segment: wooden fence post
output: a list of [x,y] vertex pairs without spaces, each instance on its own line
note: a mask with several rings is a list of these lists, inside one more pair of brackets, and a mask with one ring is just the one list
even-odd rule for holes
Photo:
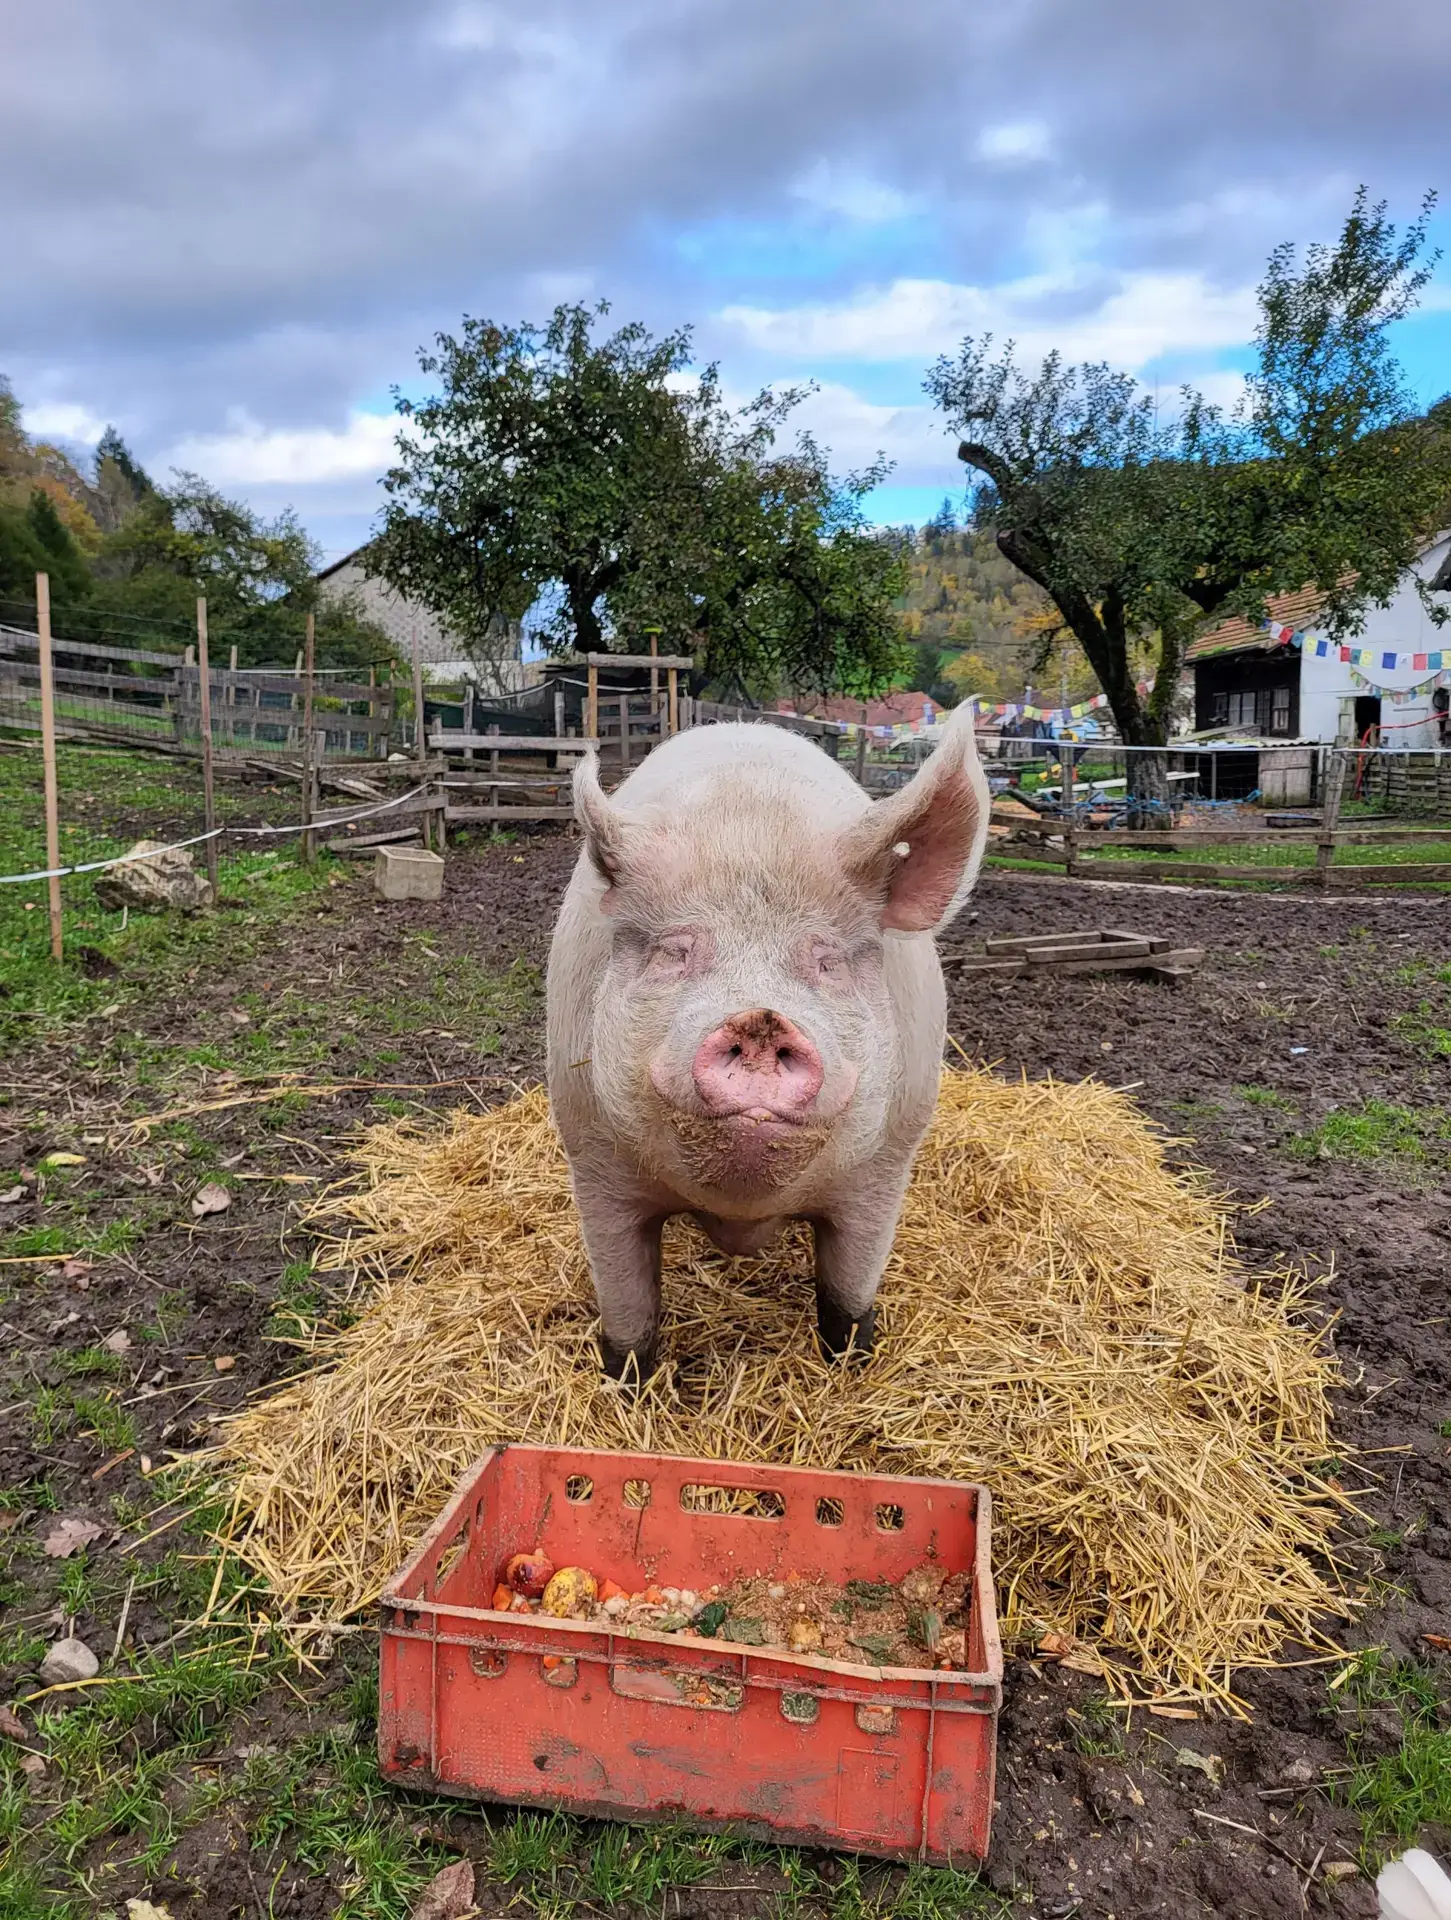
[[1316,849],[1317,878],[1323,891],[1328,891],[1332,883],[1331,877],[1339,816],[1348,769],[1346,756],[1335,747],[1322,749],[1328,761],[1322,781],[1322,826]]
[[[313,729],[315,651],[315,616],[311,611],[306,616],[304,653],[302,791],[302,824],[308,829],[313,816],[313,793],[315,748]],[[305,865],[313,865],[316,856],[315,835],[309,830],[302,833],[302,857]]]
[[[198,646],[201,739],[205,828],[208,835],[212,835],[216,824],[215,807],[207,609],[205,597],[198,597],[196,607]],[[205,843],[206,866],[215,899],[219,891],[217,840],[209,837]]]
[[[47,869],[56,869],[61,865],[60,856],[53,663],[48,573],[38,573],[36,577],[37,627],[38,634]],[[58,962],[63,956],[62,906],[59,877],[53,874],[47,884],[51,956]]]
[[1070,877],[1074,876],[1076,859],[1075,789],[1075,773],[1072,742],[1059,741],[1062,776],[1062,804],[1064,815],[1064,841],[1066,860],[1066,874]]
[[674,666],[667,668],[668,708],[668,728],[671,735],[675,735],[679,729],[678,686],[678,671]]
[[598,686],[598,667],[591,661],[587,667],[587,694],[585,724],[585,738],[599,740]]
[[[419,779],[424,777],[428,754],[424,685],[420,637],[416,618],[411,624],[411,657],[413,696],[415,709],[414,740]],[[431,812],[425,811],[421,817],[422,840],[425,849],[431,849],[433,841],[433,820]],[[440,820],[440,838],[445,830],[444,823]]]
[[[651,704],[650,709],[652,717],[658,717],[660,712],[659,672],[657,668],[652,667],[650,671],[650,694]],[[650,653],[652,657],[658,657],[659,647],[658,631],[650,634]]]
[[855,777],[858,785],[864,787],[866,783],[865,777],[868,748],[868,732],[864,723],[858,730],[855,759]]

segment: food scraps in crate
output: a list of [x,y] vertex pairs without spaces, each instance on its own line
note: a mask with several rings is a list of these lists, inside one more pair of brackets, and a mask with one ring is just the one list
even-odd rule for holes
[[951,1574],[931,1563],[912,1569],[899,1583],[855,1579],[840,1583],[790,1572],[778,1580],[758,1575],[702,1590],[654,1585],[632,1592],[581,1567],[556,1568],[541,1550],[512,1556],[493,1595],[494,1609],[585,1621],[618,1629],[687,1634],[721,1642],[811,1655],[862,1665],[966,1670],[969,1572]]

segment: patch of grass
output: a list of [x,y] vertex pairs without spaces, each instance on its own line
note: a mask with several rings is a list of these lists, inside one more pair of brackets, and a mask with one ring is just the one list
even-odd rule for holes
[[41,1256],[61,1255],[72,1251],[73,1235],[57,1226],[35,1226],[13,1232],[0,1240],[0,1250],[5,1257],[18,1260]]
[[88,1563],[88,1557],[84,1552],[73,1556],[62,1562],[57,1582],[57,1596],[67,1615],[76,1615],[91,1610],[96,1592],[93,1570]]
[[1258,1086],[1242,1085],[1235,1088],[1236,1094],[1250,1105],[1292,1115],[1297,1111],[1296,1103],[1276,1090]]
[[1437,1431],[1440,1437],[1444,1438],[1451,1439],[1451,1418],[1440,1422],[1437,1427]]
[[132,1414],[104,1394],[74,1396],[73,1407],[76,1421],[96,1438],[105,1450],[112,1452],[135,1446],[137,1439],[137,1428]]
[[[153,992],[157,973],[215,953],[217,933],[270,921],[325,886],[337,864],[325,857],[309,870],[290,855],[229,845],[223,855],[222,900],[244,898],[247,912],[240,917],[228,908],[188,917],[167,913],[124,916],[99,904],[93,874],[62,880],[66,957],[58,966],[50,957],[43,887],[0,887],[0,1048],[33,1040],[102,1014],[123,1020],[144,989]],[[199,767],[124,750],[98,751],[62,742],[58,754],[63,859],[81,861],[120,854],[141,835],[167,840],[201,825],[203,805]],[[44,864],[44,822],[37,756],[22,752],[0,753],[0,872],[24,872]],[[219,818],[256,823],[292,818],[292,796],[234,788],[223,779],[216,792]],[[102,976],[92,978],[80,962],[83,948],[91,968]]]
[[313,1263],[310,1259],[289,1262],[284,1268],[274,1296],[270,1316],[263,1329],[265,1338],[295,1339],[303,1335],[320,1316],[325,1298],[324,1291],[316,1276]]
[[119,1378],[123,1370],[122,1355],[100,1347],[88,1347],[73,1354],[57,1356],[56,1364],[66,1376],[101,1376]]
[[1358,1109],[1334,1111],[1317,1127],[1293,1134],[1286,1148],[1297,1159],[1336,1158],[1366,1160],[1393,1158],[1419,1163],[1451,1153],[1451,1115],[1437,1109],[1417,1109],[1371,1099]]
[[69,1393],[62,1389],[43,1387],[37,1391],[31,1417],[32,1429],[36,1442],[43,1447],[51,1446],[60,1434],[68,1431],[72,1422],[73,1410]]
[[1348,1804],[1359,1814],[1372,1863],[1414,1841],[1426,1826],[1451,1822],[1451,1728],[1440,1723],[1449,1705],[1436,1675],[1414,1661],[1390,1661],[1383,1653],[1373,1651],[1361,1657],[1346,1682],[1346,1694],[1361,1708],[1394,1708],[1403,1718],[1403,1736],[1398,1750],[1362,1760],[1358,1756],[1359,1734],[1350,1735],[1352,1767],[1344,1788]]
[[[421,949],[418,975],[400,977],[386,996],[375,1001],[359,1000],[355,1009],[363,1022],[374,1029],[395,1035],[410,1034],[428,1026],[472,1038],[475,1052],[485,1058],[499,1051],[500,1029],[517,1021],[542,1004],[542,982],[538,968],[522,958],[500,973],[467,954],[432,958],[433,949]],[[380,1051],[373,1056],[381,1062],[386,1056]]]
[[441,1850],[419,1842],[412,1831],[419,1810],[416,1801],[402,1808],[379,1776],[374,1753],[333,1732],[301,1740],[281,1754],[261,1756],[248,1764],[241,1783],[243,1795],[258,1801],[248,1826],[254,1848],[265,1850],[287,1841],[296,1860],[315,1874],[344,1872],[342,1901],[334,1910],[335,1920],[406,1920],[414,1894],[448,1858]]
[[1087,1701],[1081,1709],[1068,1709],[1068,1718],[1073,1724],[1071,1738],[1075,1749],[1084,1756],[1127,1760],[1127,1751],[1122,1718],[1105,1698]]
[[25,1626],[0,1629],[0,1667],[34,1667],[45,1657],[48,1643]]
[[1417,1052],[1433,1058],[1451,1058],[1451,1024],[1442,1024],[1433,1017],[1436,1012],[1429,1001],[1422,1000],[1414,1012],[1394,1016],[1390,1022],[1391,1031],[1408,1046]]
[[129,1251],[141,1234],[140,1223],[128,1218],[122,1218],[108,1223],[95,1234],[86,1238],[83,1244],[85,1252],[102,1257]]

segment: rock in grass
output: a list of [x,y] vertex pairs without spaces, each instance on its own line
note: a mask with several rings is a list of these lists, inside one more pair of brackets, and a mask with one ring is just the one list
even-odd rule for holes
[[79,1638],[69,1637],[55,1643],[49,1650],[39,1670],[41,1680],[49,1686],[94,1678],[99,1671],[99,1660],[93,1651]]
[[164,843],[141,839],[130,849],[123,862],[97,879],[94,893],[104,906],[113,910],[160,911],[171,908],[189,913],[214,904],[215,896],[210,881],[195,870],[189,849],[164,847]]

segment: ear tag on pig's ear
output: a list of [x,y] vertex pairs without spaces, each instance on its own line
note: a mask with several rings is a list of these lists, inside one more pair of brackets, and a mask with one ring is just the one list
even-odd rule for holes
[[911,933],[929,932],[941,925],[966,877],[970,885],[987,835],[987,794],[972,738],[960,721],[949,739],[905,788],[869,807],[848,832],[844,849],[848,873],[879,904],[883,930]]

